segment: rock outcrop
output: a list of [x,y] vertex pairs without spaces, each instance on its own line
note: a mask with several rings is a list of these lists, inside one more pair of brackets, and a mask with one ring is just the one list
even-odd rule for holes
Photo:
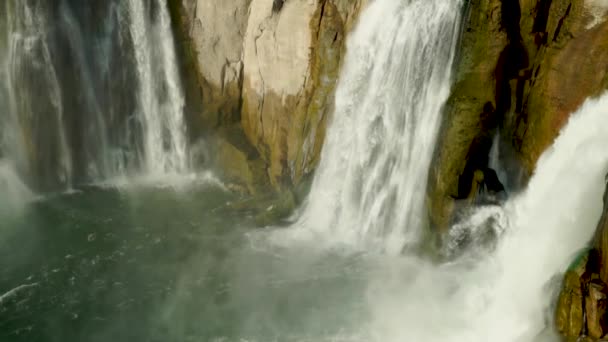
[[559,332],[568,341],[578,341],[580,337],[585,337],[587,341],[597,341],[608,336],[608,319],[607,315],[608,295],[608,183],[604,198],[604,207],[603,214],[600,220],[590,249],[582,254],[572,265],[566,273],[556,309],[556,325]]
[[366,0],[228,0],[219,2],[210,0],[172,0],[170,6],[191,63],[190,67],[197,71],[196,83],[202,102],[199,125],[213,132],[228,126],[232,132],[240,130],[265,165],[264,175],[275,189],[284,189],[297,184],[304,175],[312,171],[318,161],[328,115],[332,108],[334,92],[345,47],[345,39]]
[[488,168],[488,154],[491,148],[494,135],[499,131],[501,138],[501,152],[508,156],[515,171],[509,174],[523,174],[522,180],[511,180],[511,184],[525,181],[531,174],[540,155],[553,141],[569,116],[587,97],[597,95],[608,86],[608,22],[603,20],[607,8],[596,0],[471,0],[465,12],[453,89],[446,105],[445,116],[430,173],[427,199],[432,227],[444,232],[454,216],[457,200],[467,198],[474,181],[474,172]]

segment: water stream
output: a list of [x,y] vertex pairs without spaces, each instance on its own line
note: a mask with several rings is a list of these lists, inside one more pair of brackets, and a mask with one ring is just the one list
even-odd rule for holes
[[330,234],[311,237],[323,240],[336,239],[340,242],[383,250],[395,255],[418,242],[426,215],[423,208],[427,175],[441,118],[441,108],[449,94],[451,69],[461,12],[461,2],[457,0],[399,1],[379,0],[371,3],[362,16],[359,24],[348,40],[348,52],[336,95],[336,108],[306,208],[296,226],[303,227],[305,232],[331,230]]
[[161,176],[170,173],[184,173],[188,168],[186,129],[184,122],[184,96],[182,91],[169,15],[165,2],[160,0],[105,1],[92,4],[71,0],[9,0],[2,3],[0,70],[0,158],[9,161],[26,184],[39,191],[62,190],[79,184],[103,181],[121,176],[152,175]]

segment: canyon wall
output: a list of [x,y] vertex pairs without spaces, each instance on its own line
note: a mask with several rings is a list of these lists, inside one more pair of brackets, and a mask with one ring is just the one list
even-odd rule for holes
[[228,0],[220,2],[209,0],[170,0],[170,6],[180,41],[186,57],[186,72],[196,90],[193,95],[202,98],[201,108],[195,119],[196,126],[211,133],[223,151],[232,151],[228,155],[221,153],[213,160],[233,184],[239,183],[251,193],[262,183],[268,183],[275,189],[285,189],[298,184],[304,175],[311,173],[318,161],[328,118],[333,106],[333,96],[344,52],[346,38],[366,0]]
[[[587,97],[597,95],[608,87],[608,22],[604,20],[608,6],[606,2],[595,0],[471,0],[467,4],[455,69],[454,87],[445,109],[445,116],[430,173],[427,201],[431,225],[439,231],[447,229],[461,203],[469,203],[466,198],[477,195],[470,192],[480,173],[490,180],[493,172],[489,167],[489,154],[494,141],[499,141],[501,158],[510,161],[506,166],[511,179],[506,180],[513,190],[524,184],[531,174],[540,155],[553,141],[571,113],[577,109]],[[493,139],[499,133],[500,140]]]

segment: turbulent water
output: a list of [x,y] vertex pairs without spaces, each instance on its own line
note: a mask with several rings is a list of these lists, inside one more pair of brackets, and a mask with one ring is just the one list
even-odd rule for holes
[[373,296],[370,303],[376,318],[377,328],[383,341],[492,341],[517,342],[557,340],[553,334],[551,301],[555,298],[555,287],[560,284],[553,277],[566,269],[578,250],[584,248],[592,236],[601,213],[604,176],[608,170],[608,156],[605,150],[608,137],[608,126],[602,124],[608,112],[608,94],[599,100],[589,101],[573,117],[554,144],[541,158],[536,171],[525,191],[511,199],[501,207],[487,207],[479,209],[461,226],[476,230],[492,217],[493,227],[500,235],[497,245],[493,251],[475,250],[447,264],[433,266],[417,258],[405,258],[391,261],[386,275],[372,281]]
[[461,10],[461,2],[456,0],[401,1],[378,0],[371,3],[362,16],[358,26],[349,39],[346,60],[336,95],[336,108],[307,206],[298,225],[314,230],[332,229],[332,235],[341,242],[383,249],[391,253],[398,253],[407,245],[417,242],[424,220],[423,205],[428,170],[440,121],[441,108],[449,93],[451,69]]
[[187,169],[186,132],[183,118],[184,102],[166,2],[159,0],[102,1],[93,3],[69,0],[6,0],[0,6],[0,102],[0,157],[10,163],[27,184],[39,190],[54,190],[125,175],[179,173]]
[[[11,48],[0,50],[2,81],[0,95],[2,134],[0,169],[0,341],[49,342],[211,341],[218,342],[324,341],[381,342],[542,342],[556,340],[552,327],[552,306],[559,275],[591,237],[601,211],[604,176],[608,168],[608,95],[587,102],[571,119],[551,148],[544,153],[526,189],[499,206],[479,207],[451,229],[454,242],[464,233],[478,242],[448,262],[434,263],[408,249],[422,240],[426,179],[442,107],[449,90],[451,66],[463,2],[456,0],[375,0],[368,5],[350,39],[322,161],[306,205],[289,227],[252,229],[258,211],[249,199],[231,194],[208,174],[165,186],[129,182],[79,187],[69,193],[35,196],[24,183],[69,185],[88,180],[102,180],[133,171],[159,175],[183,171],[188,165],[182,113],[183,103],[165,6],[157,0],[91,2],[87,7],[71,1],[7,1],[0,9],[0,31],[9,32],[0,42]],[[502,162],[496,145],[490,159],[497,168]],[[68,72],[76,67],[78,78]]]

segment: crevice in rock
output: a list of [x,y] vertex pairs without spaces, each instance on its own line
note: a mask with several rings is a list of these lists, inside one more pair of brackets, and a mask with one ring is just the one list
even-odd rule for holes
[[[261,70],[259,67],[260,63],[259,63],[258,40],[263,36],[264,32],[263,23],[267,20],[264,20],[258,28],[260,33],[254,37],[254,41],[255,55],[258,60],[258,72],[262,86],[260,94],[260,100],[258,104],[259,125],[259,129],[261,133],[261,137],[259,136],[257,137],[258,145],[263,144],[265,133],[263,115],[265,100],[266,89],[265,84],[264,78]],[[269,156],[266,153],[265,156]]]
[[327,3],[327,0],[323,0],[321,4],[321,8],[318,22],[317,27],[316,36],[316,40],[318,43],[321,30],[322,22],[324,17],[325,11],[325,7]]
[[558,39],[561,31],[563,27],[564,21],[566,20],[570,13],[571,12],[572,4],[570,3],[567,8],[565,13],[564,16],[561,17],[559,21],[553,37],[553,42],[556,42]]
[[[495,74],[497,81],[504,84],[513,79],[517,78],[521,75],[520,71],[529,67],[529,59],[527,51],[523,43],[519,24],[521,17],[521,11],[518,1],[504,0],[502,2],[503,6],[502,25],[506,31],[509,42],[499,59]],[[500,106],[497,105],[497,110],[501,110]]]
[[540,0],[537,4],[535,11],[536,12],[536,16],[534,20],[533,29],[533,33],[540,32],[547,32],[547,27],[550,10],[552,4],[552,0]]
[[[526,82],[531,78],[532,72],[528,69],[530,64],[528,52],[524,45],[519,24],[521,19],[521,9],[518,1],[502,0],[502,6],[503,14],[502,19],[503,27],[506,31],[509,43],[500,55],[495,71],[496,89],[496,120],[501,126],[507,113],[512,110],[519,111],[523,105],[522,99]],[[551,4],[551,0],[544,0],[539,3],[539,7],[548,9]],[[542,25],[546,25],[546,19],[541,19],[535,26],[541,27]],[[516,80],[515,89],[512,88],[512,80]],[[516,108],[511,108],[514,102]],[[515,95],[515,101],[512,100]]]
[[239,63],[238,85],[239,95],[238,102],[236,113],[236,117],[235,120],[239,122],[240,122],[242,116],[243,100],[244,102],[243,96],[244,74],[244,63],[243,62]]
[[226,70],[229,64],[229,62],[226,58],[224,65],[223,63],[220,74],[220,87],[222,94],[224,93],[225,89],[225,80]]
[[503,29],[505,29],[510,39],[520,35],[520,29],[519,25],[521,17],[521,9],[518,1],[508,0],[502,0],[501,5],[501,24]]
[[275,13],[279,13],[282,9],[286,0],[273,0],[272,12]]
[[493,142],[493,134],[498,124],[496,114],[496,110],[491,102],[487,102],[484,106],[480,119],[481,124],[480,131],[485,133],[475,138],[471,143],[466,158],[467,162],[463,171],[458,180],[458,192],[456,196],[452,196],[456,199],[464,199],[469,198],[471,194],[471,190],[474,185],[476,171],[488,169],[490,152]]

